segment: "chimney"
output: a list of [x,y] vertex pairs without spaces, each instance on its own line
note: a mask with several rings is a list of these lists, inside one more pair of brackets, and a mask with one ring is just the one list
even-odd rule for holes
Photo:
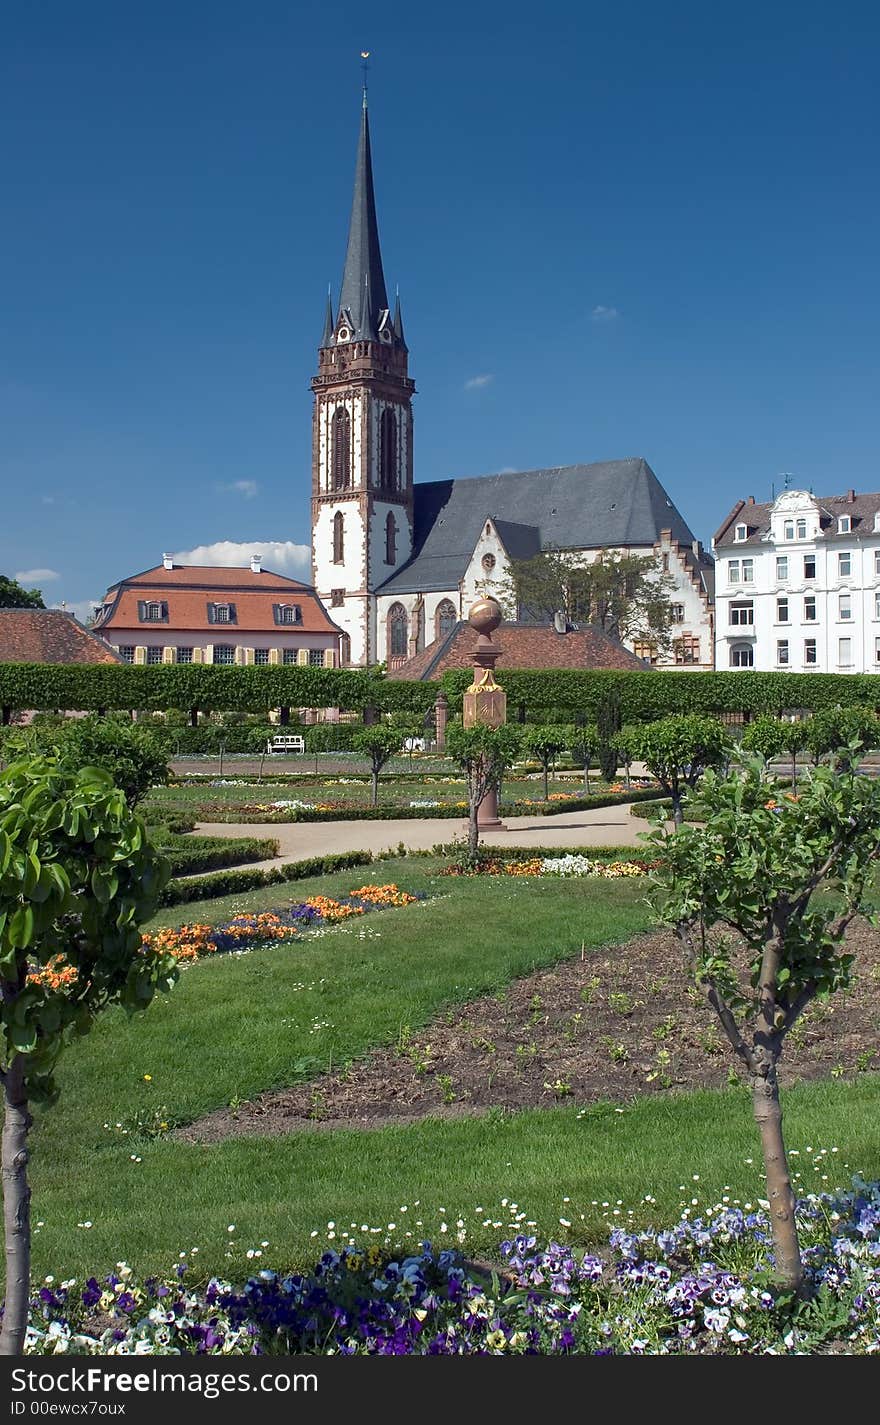
[[251,572],[257,573],[261,573],[261,561],[262,557],[260,553],[256,553],[251,556],[250,566]]
[[170,553],[163,553],[162,560],[164,569],[169,570],[173,569],[173,555]]
[[747,504],[751,506],[755,506],[755,498],[753,494],[748,496]]
[[700,557],[700,543],[696,538],[692,542],[692,551],[695,557]]
[[855,490],[850,488],[847,492],[847,503],[855,503]]

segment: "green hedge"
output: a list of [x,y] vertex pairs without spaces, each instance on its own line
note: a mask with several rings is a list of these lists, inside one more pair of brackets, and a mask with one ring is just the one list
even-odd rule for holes
[[0,663],[0,707],[13,709],[116,710],[226,710],[259,713],[278,707],[336,707],[357,711],[368,707],[421,716],[432,706],[437,692],[436,684],[389,681],[369,671],[288,666],[252,667],[181,665],[68,665]]
[[[301,824],[340,821],[388,821],[414,819],[467,819],[466,805],[447,804],[415,807],[394,806],[337,808],[327,810],[267,808],[263,811],[246,811],[240,807],[219,806],[213,803],[204,803],[197,809],[199,820],[235,824]],[[503,801],[499,802],[499,814],[507,817],[560,815],[568,812],[589,810],[637,801],[656,799],[659,795],[656,787],[556,801],[530,803]]]
[[[593,721],[600,700],[613,690],[619,694],[624,722],[640,722],[678,713],[777,713],[793,707],[814,711],[835,706],[865,705],[880,709],[880,680],[876,674],[851,675],[741,671],[719,672],[627,672],[560,670],[539,671],[504,670],[502,661],[496,673],[507,694],[508,719],[515,723],[524,709],[526,721],[571,721],[578,713]],[[457,707],[471,676],[467,669],[444,673],[441,683],[453,707]]]
[[169,840],[153,835],[152,841],[170,864],[172,875],[177,876],[196,874],[236,866],[242,863],[266,860],[279,856],[279,843],[275,838],[261,839],[253,837],[237,838],[198,836]]
[[369,865],[375,859],[371,851],[354,851],[311,858],[296,863],[286,863],[280,867],[265,869],[255,868],[223,871],[210,875],[169,881],[160,896],[158,905],[165,907],[245,892],[270,885],[281,884],[335,872],[346,868]]

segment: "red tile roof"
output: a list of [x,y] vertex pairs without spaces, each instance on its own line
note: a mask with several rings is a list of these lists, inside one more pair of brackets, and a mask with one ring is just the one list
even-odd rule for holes
[[0,609],[0,662],[86,664],[120,662],[119,658],[105,643],[77,621],[73,615],[62,610],[13,609]]
[[[645,671],[648,665],[620,644],[591,626],[560,633],[552,626],[503,623],[493,635],[493,641],[500,649],[498,672],[502,680],[504,669],[540,670],[545,669],[605,669]],[[470,668],[478,634],[465,622],[459,622],[446,638],[431,645],[399,667],[389,671],[388,678],[412,680],[434,680],[450,669]]]
[[[102,632],[119,630],[216,631],[221,628],[240,633],[266,632],[278,630],[337,635],[340,631],[328,614],[312,586],[273,572],[223,566],[173,566],[170,570],[161,565],[121,581],[107,592],[103,607],[108,611],[99,617],[96,625]],[[165,601],[168,606],[168,618],[156,623],[140,620],[138,604],[143,601]],[[294,625],[276,625],[273,608],[278,603],[294,603],[300,606],[302,618]],[[208,606],[214,602],[235,604],[235,622],[219,624],[209,621]]]

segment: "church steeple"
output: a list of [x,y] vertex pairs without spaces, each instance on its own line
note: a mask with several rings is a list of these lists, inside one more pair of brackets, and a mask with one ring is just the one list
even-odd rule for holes
[[[387,320],[388,304],[381,256],[375,200],[366,91],[364,91],[348,242],[339,305],[339,314],[346,312],[354,325],[353,334],[359,336],[375,335],[382,325],[383,317]],[[372,334],[362,328],[361,319],[365,287],[369,288],[368,324],[372,329]]]

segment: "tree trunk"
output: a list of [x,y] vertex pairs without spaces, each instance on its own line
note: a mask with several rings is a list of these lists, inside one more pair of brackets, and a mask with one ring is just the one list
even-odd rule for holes
[[374,768],[371,773],[372,785],[372,799],[371,803],[372,807],[378,807],[379,785],[379,773],[378,769]]
[[199,715],[197,706],[190,709],[190,727],[198,727],[198,717]]
[[678,791],[673,791],[671,795],[672,807],[672,819],[676,830],[682,826],[683,822],[683,815],[681,799],[681,793]]
[[797,787],[797,754],[796,750],[792,752],[792,791],[796,793]]
[[472,803],[469,810],[468,833],[468,865],[475,868],[478,861],[478,844],[479,840],[478,817],[478,806]]
[[589,775],[591,759],[585,755],[584,760],[584,791],[585,795],[589,796]]
[[803,1271],[795,1215],[795,1197],[791,1183],[782,1130],[782,1117],[777,1076],[778,1051],[758,1045],[753,1052],[757,1063],[751,1078],[753,1114],[760,1133],[766,1179],[775,1261],[774,1277],[782,1287],[797,1294],[803,1291]]
[[16,1053],[4,1079],[4,1124],[2,1134],[2,1168],[6,1271],[6,1291],[2,1331],[0,1335],[0,1355],[22,1355],[28,1318],[30,1285],[30,1190],[27,1178],[28,1149],[27,1144],[28,1133],[32,1122],[24,1086],[24,1058]]
[[259,768],[258,781],[262,782],[266,752],[264,749],[260,755],[260,764]]
[[544,791],[544,801],[549,800],[549,764],[545,762],[543,769]]

